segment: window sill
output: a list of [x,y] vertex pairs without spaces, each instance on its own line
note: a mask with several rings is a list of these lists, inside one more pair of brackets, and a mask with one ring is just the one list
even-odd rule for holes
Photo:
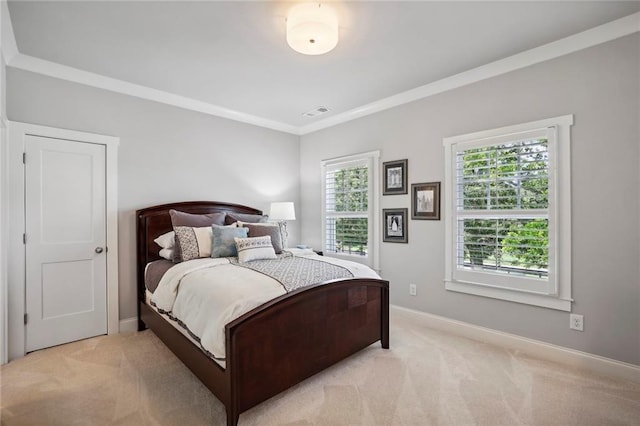
[[469,294],[508,301],[536,306],[570,312],[572,300],[562,299],[556,297],[516,291],[493,287],[484,286],[454,281],[445,280],[445,286],[446,290]]
[[346,260],[371,266],[370,263],[371,261],[370,256],[364,256],[352,254],[338,253],[333,252],[323,249],[323,256],[330,257],[339,259]]

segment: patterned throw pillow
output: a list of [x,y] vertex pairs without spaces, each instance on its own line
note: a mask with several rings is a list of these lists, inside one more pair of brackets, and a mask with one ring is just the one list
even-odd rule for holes
[[179,261],[185,261],[198,258],[206,257],[210,257],[211,253],[212,230],[212,226],[202,227],[175,226],[174,229],[176,240],[176,247],[180,252],[180,257]]
[[261,236],[263,237],[245,238],[235,238],[238,255],[238,259],[240,263],[249,262],[253,260],[272,259],[276,259],[277,257],[271,242],[270,236]]
[[222,227],[212,226],[212,244],[211,257],[216,258],[237,256],[235,240],[236,237],[241,238],[246,238],[248,234],[248,228],[228,227]]

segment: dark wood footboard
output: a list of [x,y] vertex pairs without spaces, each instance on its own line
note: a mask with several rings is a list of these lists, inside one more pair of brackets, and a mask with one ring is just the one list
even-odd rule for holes
[[383,347],[388,348],[388,282],[383,280],[361,279],[350,279],[307,288],[286,295],[265,304],[232,322],[226,326],[227,369],[231,368],[231,394],[237,405],[231,412],[238,414],[315,374],[377,341],[381,341]]

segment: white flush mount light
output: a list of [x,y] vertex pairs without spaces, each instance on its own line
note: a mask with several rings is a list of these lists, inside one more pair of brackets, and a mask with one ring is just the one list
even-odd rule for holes
[[326,53],[332,50],[338,44],[338,23],[337,18],[333,10],[330,6],[316,3],[305,3],[294,6],[289,12],[286,23],[287,42],[291,48],[300,53],[310,55],[318,55]]

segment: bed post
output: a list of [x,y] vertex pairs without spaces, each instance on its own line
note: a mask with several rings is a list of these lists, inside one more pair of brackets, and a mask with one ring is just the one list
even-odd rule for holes
[[227,421],[227,426],[237,426],[237,425],[239,418],[239,414],[235,413],[233,413],[233,408],[227,407],[226,411]]
[[138,326],[137,331],[144,331],[147,327],[145,323],[143,321],[141,317],[141,309],[140,305],[141,303],[142,302],[138,301]]
[[141,312],[141,304],[145,303],[144,264],[146,266],[147,258],[147,248],[146,244],[147,240],[147,234],[146,217],[138,211],[136,216],[137,254],[136,273],[137,275],[136,284],[138,324],[137,330],[142,331],[147,328],[145,323],[143,322]]
[[385,349],[389,349],[389,284],[386,285],[381,288],[382,312],[381,310],[381,346]]
[[237,426],[239,418],[238,387],[237,372],[235,368],[236,362],[236,353],[234,332],[226,324],[225,329],[225,339],[226,363],[228,398],[225,405],[227,420],[227,426]]

